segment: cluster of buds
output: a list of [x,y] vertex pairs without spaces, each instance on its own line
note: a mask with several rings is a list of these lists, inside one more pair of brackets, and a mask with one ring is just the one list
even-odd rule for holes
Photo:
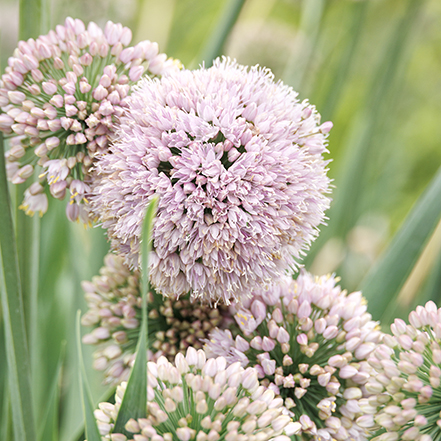
[[370,363],[378,374],[366,384],[366,389],[374,394],[371,400],[371,411],[377,424],[387,431],[374,439],[378,441],[415,440],[420,441],[434,441],[441,438],[441,389],[440,385],[441,371],[441,307],[439,310],[433,301],[429,301],[424,307],[419,306],[409,314],[409,324],[397,318],[391,326],[392,335],[385,336],[384,343],[377,348],[369,358]]
[[[135,357],[135,352],[140,330],[142,316],[139,271],[132,271],[123,262],[123,258],[113,254],[108,254],[98,276],[94,277],[91,282],[87,281],[82,283],[89,309],[82,318],[82,325],[94,327],[93,331],[83,337],[83,343],[99,345],[94,354],[94,369],[105,371],[105,383],[116,383],[126,380]],[[149,325],[149,346],[152,352],[150,356],[154,358],[163,355],[172,361],[177,353],[184,353],[188,347],[202,348],[201,339],[207,338],[210,331],[218,327],[222,328],[233,322],[226,307],[213,308],[195,303],[190,303],[187,295],[178,299],[166,298],[152,290],[147,294]]]
[[26,41],[20,41],[0,82],[0,130],[11,135],[10,148],[6,155],[8,179],[18,185],[31,177],[37,164],[43,168],[39,185],[29,188],[21,208],[29,214],[39,211],[42,215],[47,209],[47,199],[41,188],[41,184],[46,181],[54,198],[63,199],[68,188],[71,196],[66,211],[68,219],[89,222],[87,199],[89,190],[91,167],[96,156],[107,152],[109,141],[113,128],[114,118],[121,115],[132,85],[147,71],[151,76],[162,75],[165,71],[179,69],[178,63],[158,53],[158,44],[145,40],[132,47],[128,47],[132,37],[130,29],[109,21],[106,25],[104,31],[91,21],[86,28],[81,20],[67,18],[64,26],[60,25],[46,35]]
[[126,432],[134,435],[128,436],[113,431],[127,383],[123,383],[117,389],[115,404],[101,403],[95,413],[99,430],[104,440],[121,441],[131,440],[142,441],[189,441],[193,439],[199,441],[216,441],[220,439],[227,441],[265,441],[270,440],[289,441],[291,436],[298,432],[298,423],[294,423],[289,416],[283,414],[282,400],[275,397],[274,392],[259,385],[256,371],[252,368],[243,369],[238,362],[227,367],[227,361],[222,357],[207,360],[204,351],[189,347],[185,355],[178,354],[173,365],[164,357],[160,357],[156,363],[148,362],[148,386],[145,418],[129,419],[125,425]]
[[256,369],[262,385],[273,391],[284,400],[284,405],[301,427],[300,433],[306,438],[328,440],[367,439],[374,424],[372,417],[363,410],[369,395],[365,387],[373,370],[366,358],[376,348],[382,337],[377,324],[366,311],[366,304],[360,292],[348,294],[337,285],[335,277],[325,276],[317,278],[303,271],[295,281],[287,277],[267,291],[258,291],[234,314],[241,331],[234,339],[230,330],[215,330],[206,341],[205,349],[209,357],[223,356],[231,363],[240,362],[243,367],[250,365]]

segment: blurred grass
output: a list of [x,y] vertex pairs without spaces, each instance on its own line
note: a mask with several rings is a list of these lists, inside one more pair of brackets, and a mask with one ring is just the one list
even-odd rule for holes
[[[435,174],[441,162],[439,115],[441,111],[441,4],[438,0],[333,0],[247,0],[224,45],[224,54],[237,58],[240,63],[265,65],[273,70],[277,77],[298,88],[300,99],[309,98],[323,115],[323,120],[332,119],[334,126],[329,139],[330,174],[336,187],[329,223],[306,260],[307,266],[318,273],[337,271],[345,287],[354,290],[389,244],[413,205]],[[101,228],[85,230],[80,225],[67,223],[63,203],[51,200],[49,212],[41,219],[41,233],[34,232],[34,243],[40,242],[39,256],[26,254],[32,261],[39,260],[38,275],[27,278],[28,291],[38,288],[38,310],[35,306],[36,295],[30,296],[27,309],[30,326],[33,390],[39,431],[48,417],[56,421],[54,439],[74,441],[82,434],[82,418],[77,376],[78,362],[74,340],[75,310],[85,308],[80,283],[97,274],[108,246]],[[132,26],[135,40],[144,39],[159,41],[161,49],[189,66],[205,48],[230,0],[169,0],[162,2],[151,0],[126,0],[123,8],[117,0],[76,0],[42,0],[41,7],[46,11],[39,20],[38,13],[29,9],[21,19],[46,31],[69,15],[104,25],[108,19]],[[427,263],[431,268],[403,307],[396,309],[396,315],[405,316],[418,302],[430,299],[441,301],[441,257],[435,252]],[[0,0],[0,58],[3,69],[16,45],[18,34],[18,0]],[[91,369],[91,348],[84,347],[86,372],[95,402],[107,390],[100,385],[100,375]],[[9,439],[9,404],[4,398],[0,403],[2,438]],[[46,414],[48,399],[55,387],[60,396],[61,407],[52,406],[51,416]],[[0,395],[7,397],[5,366],[0,366]],[[57,373],[61,355],[65,359],[58,377]],[[0,359],[4,358],[5,348],[0,344]],[[38,219],[27,223],[37,229]]]

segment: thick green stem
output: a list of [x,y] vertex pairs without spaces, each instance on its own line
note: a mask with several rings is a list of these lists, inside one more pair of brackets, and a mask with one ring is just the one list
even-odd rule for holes
[[2,308],[5,333],[5,342],[8,366],[9,384],[15,440],[32,441],[36,439],[30,376],[30,364],[25,327],[25,321],[19,273],[17,253],[11,211],[11,207],[6,178],[3,143],[3,137],[0,133],[0,226],[0,238],[1,258],[0,275]]

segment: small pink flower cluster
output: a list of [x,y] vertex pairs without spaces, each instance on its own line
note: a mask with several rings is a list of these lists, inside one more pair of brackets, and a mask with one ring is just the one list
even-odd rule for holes
[[0,130],[10,135],[10,149],[6,154],[8,179],[15,184],[23,183],[34,174],[34,168],[37,164],[43,168],[39,183],[34,183],[27,191],[21,208],[29,214],[39,211],[41,215],[47,210],[48,202],[44,193],[41,179],[45,176],[53,198],[64,199],[67,188],[71,195],[66,213],[71,221],[79,219],[89,223],[87,200],[90,189],[90,172],[96,156],[107,152],[110,137],[113,131],[114,118],[121,115],[132,84],[138,80],[146,70],[151,75],[161,75],[168,70],[178,69],[177,62],[167,59],[165,54],[158,54],[158,45],[145,40],[132,47],[128,47],[132,37],[130,29],[109,21],[103,30],[91,21],[86,28],[81,20],[67,18],[64,26],[59,25],[47,34],[27,41],[20,41],[0,82]]
[[377,373],[368,383],[366,387],[373,395],[371,402],[371,412],[376,423],[387,431],[374,439],[378,441],[396,441],[401,440],[434,441],[440,439],[441,433],[441,308],[437,308],[434,302],[430,301],[424,306],[419,306],[409,314],[409,324],[397,318],[391,326],[392,336],[388,335],[384,339],[384,343],[377,348],[369,358],[369,362]]
[[[129,269],[123,262],[123,258],[114,254],[108,254],[105,258],[105,264],[100,270],[100,275],[93,277],[92,282],[84,281],[82,285],[85,292],[85,299],[89,308],[82,318],[82,325],[94,327],[92,331],[83,337],[83,343],[96,345],[97,349],[94,353],[94,368],[104,372],[105,382],[115,384],[127,379],[136,354],[136,347],[139,336],[141,319],[141,300],[139,271]],[[208,337],[210,331],[218,327],[223,328],[234,322],[226,307],[212,308],[208,306],[190,302],[187,295],[177,299],[172,297],[165,298],[151,289],[147,296],[149,312],[149,346],[151,350],[150,357],[153,359],[163,355],[172,360],[178,352],[184,353],[191,346],[196,349],[201,349],[203,345],[201,340]]]
[[209,357],[224,356],[230,364],[238,362],[244,367],[251,365],[256,369],[261,383],[283,398],[285,407],[301,427],[299,431],[306,439],[366,440],[375,425],[371,416],[364,411],[369,398],[365,385],[369,381],[373,370],[366,358],[376,347],[382,336],[377,324],[366,311],[366,304],[360,292],[348,294],[336,285],[337,279],[327,276],[317,278],[303,271],[295,282],[288,277],[266,291],[261,289],[253,291],[251,298],[236,308],[235,318],[242,332],[234,338],[229,330],[215,330],[206,341],[206,352]]
[[133,435],[128,437],[120,433],[115,433],[114,426],[126,388],[125,382],[118,387],[115,398],[115,404],[101,403],[95,413],[100,433],[104,440],[121,441],[133,440],[138,441],[189,441],[193,439],[200,441],[237,441],[290,441],[290,437],[298,432],[298,425],[288,416],[283,414],[282,400],[275,398],[274,392],[259,386],[256,371],[252,368],[243,369],[238,363],[227,366],[226,360],[222,357],[207,360],[204,351],[188,348],[186,355],[178,354],[173,365],[163,356],[156,362],[148,362],[147,418],[129,419],[125,425],[125,430]]

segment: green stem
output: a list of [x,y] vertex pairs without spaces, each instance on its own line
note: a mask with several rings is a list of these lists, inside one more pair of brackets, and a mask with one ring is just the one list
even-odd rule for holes
[[222,54],[223,49],[225,42],[238,18],[244,4],[246,0],[230,0],[224,11],[222,16],[218,20],[217,25],[207,43],[203,49],[199,58],[199,62],[205,62],[205,67],[210,67],[213,60]]
[[0,133],[0,226],[1,265],[0,270],[2,308],[5,331],[5,338],[8,367],[10,393],[15,439],[26,441],[35,441],[36,437],[30,375],[30,364],[25,327],[25,321],[19,273],[17,253],[11,211],[11,207],[6,178],[3,142],[3,137]]

